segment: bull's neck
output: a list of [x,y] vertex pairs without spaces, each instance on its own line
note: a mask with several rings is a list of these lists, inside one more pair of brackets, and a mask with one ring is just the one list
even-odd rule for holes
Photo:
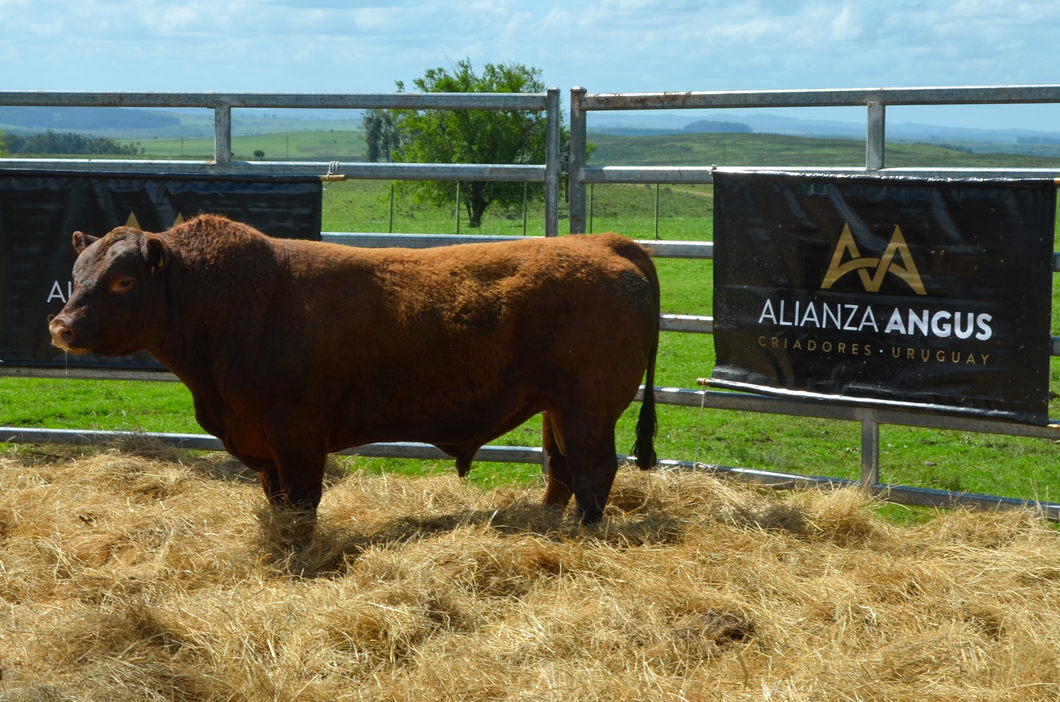
[[263,330],[254,327],[266,317],[279,273],[274,259],[260,251],[254,256],[244,256],[231,262],[186,255],[174,269],[165,286],[165,313],[160,320],[157,348],[148,350],[187,384],[203,382],[217,373],[218,364],[237,357],[235,351],[259,343]]

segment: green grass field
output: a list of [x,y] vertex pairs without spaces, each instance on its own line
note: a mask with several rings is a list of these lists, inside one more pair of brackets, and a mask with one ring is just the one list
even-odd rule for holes
[[[855,423],[662,406],[660,410],[657,449],[660,457],[806,474],[857,479],[860,471],[860,425]],[[1060,445],[1040,440],[884,426],[881,430],[881,481],[1024,498],[1060,500]],[[142,431],[198,432],[187,389],[177,384],[35,380],[0,378],[0,425],[118,429]],[[709,153],[724,141],[729,165],[857,165],[865,159],[863,143],[757,135],[708,134],[634,138],[591,135],[597,147],[593,163],[689,165],[715,162]],[[398,192],[390,221],[390,182],[352,181],[328,185],[324,196],[323,227],[325,231],[388,231],[418,233],[453,233],[456,223],[453,213],[417,204]],[[592,230],[619,232],[635,238],[653,238],[655,226],[655,186],[609,185],[592,189]],[[711,186],[661,187],[658,233],[661,239],[712,240],[713,203]],[[658,259],[664,313],[710,315],[712,308],[712,262]],[[656,385],[695,388],[697,378],[709,375],[715,361],[711,336],[668,333],[662,335]],[[1023,156],[979,155],[920,145],[888,147],[888,165],[1053,166],[1060,161]],[[470,478],[482,486],[540,479],[537,467],[479,463]],[[453,470],[448,462],[359,459],[341,459],[360,469],[417,474]],[[520,211],[489,211],[479,232],[485,234],[522,234],[524,217]],[[534,420],[496,442],[511,445],[539,445],[539,422]],[[637,405],[632,406],[619,424],[619,450],[630,450]],[[267,155],[296,134],[279,134],[237,146],[237,150],[261,148]],[[1052,359],[1050,417],[1060,417],[1060,361]],[[528,213],[527,230],[533,235],[543,232],[542,206],[535,202]],[[1052,334],[1060,336],[1060,287],[1054,277]],[[343,139],[338,132],[316,136],[320,139]]]
[[[806,166],[863,167],[865,163],[865,142],[852,140],[799,137],[763,134],[719,133],[648,136],[632,137],[595,133],[589,135],[589,141],[595,145],[590,165],[754,166],[774,166],[793,167]],[[886,145],[885,162],[886,167],[1048,167],[1060,164],[1060,159],[1013,154],[987,153],[973,154],[928,144],[891,142]]]
[[[297,131],[232,137],[232,151],[235,160],[302,160],[328,162],[336,160],[349,161],[359,161],[363,159],[365,144],[362,131],[334,131],[314,132]],[[214,140],[211,136],[198,138],[161,138],[122,143],[136,143],[145,150],[144,158],[179,159],[200,160],[214,158]],[[254,156],[256,151],[265,152],[263,157]]]

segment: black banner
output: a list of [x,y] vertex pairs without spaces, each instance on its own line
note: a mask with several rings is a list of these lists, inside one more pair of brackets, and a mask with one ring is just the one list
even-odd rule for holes
[[913,405],[1039,424],[1047,422],[1052,269],[1056,195],[1054,181],[957,181],[859,176],[820,176],[768,173],[715,173],[714,337],[718,361],[710,385],[761,392],[840,399],[855,398],[887,406]]
[[0,174],[0,363],[11,366],[65,367],[162,368],[145,353],[121,359],[67,355],[52,346],[47,327],[49,318],[59,312],[70,295],[72,269],[76,256],[70,241],[75,230],[99,237],[118,226],[127,225],[158,233],[201,213],[224,215],[278,238],[321,239],[321,185],[319,179],[219,179],[215,178],[24,174]]

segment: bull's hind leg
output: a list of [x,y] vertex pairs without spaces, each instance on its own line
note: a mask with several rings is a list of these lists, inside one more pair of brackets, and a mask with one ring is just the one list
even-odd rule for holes
[[573,437],[568,452],[568,458],[572,464],[571,468],[575,500],[579,510],[583,524],[595,524],[601,520],[618,468],[613,427],[602,437],[577,446],[573,446]]
[[573,492],[582,523],[593,524],[600,521],[618,469],[618,463],[615,448],[615,438],[614,423],[601,420],[592,420],[580,414],[568,411],[562,414],[563,421],[558,423],[564,439],[566,479],[569,486],[567,494]]
[[547,458],[547,470],[546,487],[543,503],[548,506],[565,507],[573,493],[573,483],[569,466],[566,458],[561,447],[560,435],[556,425],[558,414],[552,411],[542,413],[542,433],[543,445]]

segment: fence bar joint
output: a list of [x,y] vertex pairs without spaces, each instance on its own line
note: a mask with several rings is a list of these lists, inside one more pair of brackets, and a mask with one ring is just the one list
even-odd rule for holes
[[545,237],[553,237],[558,235],[559,203],[561,128],[559,89],[554,87],[547,90],[546,145],[545,186]]
[[586,88],[576,87],[571,89],[571,122],[568,179],[570,196],[569,207],[569,217],[570,233],[575,234],[586,233],[586,202],[585,185],[583,181],[583,173],[586,163],[586,148],[587,144],[586,125],[586,112],[584,108]]
[[214,106],[215,129],[214,160],[217,165],[228,165],[232,162],[231,139],[231,104],[225,101],[219,101]]
[[885,156],[885,105],[880,102],[868,102],[866,152],[866,168],[870,171],[877,171],[884,168]]

